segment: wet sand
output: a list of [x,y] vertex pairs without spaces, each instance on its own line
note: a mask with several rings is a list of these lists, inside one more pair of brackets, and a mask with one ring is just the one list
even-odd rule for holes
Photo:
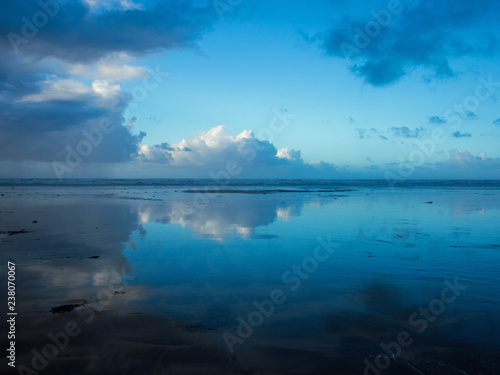
[[[500,214],[500,192],[495,189],[421,188],[400,190],[360,187],[338,194],[327,194],[311,189],[284,193],[275,188],[273,194],[207,193],[204,188],[186,195],[184,187],[142,186],[0,186],[0,236],[3,260],[17,263],[17,364],[47,374],[374,374],[498,374],[500,341],[499,295],[500,235],[497,230]],[[241,338],[237,331],[257,308],[255,302],[262,307],[262,323],[252,328],[249,337]],[[382,345],[397,342],[402,332],[409,333],[400,353],[384,351]],[[265,306],[274,290],[282,291],[284,302],[273,304],[272,313]],[[447,282],[465,286],[454,295],[448,290],[445,301],[441,297]],[[53,337],[59,337],[62,349],[52,350]],[[314,253],[321,238],[325,251]],[[427,307],[429,319],[418,309]],[[238,338],[228,346],[228,337]],[[328,254],[328,244],[336,245]]]

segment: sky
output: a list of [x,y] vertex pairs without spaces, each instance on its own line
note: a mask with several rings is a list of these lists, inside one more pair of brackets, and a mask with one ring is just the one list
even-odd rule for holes
[[500,179],[500,59],[500,3],[494,1],[342,0],[285,1],[243,0],[142,1],[126,0],[59,0],[23,1],[5,0],[0,21],[0,178],[227,178],[440,179]]

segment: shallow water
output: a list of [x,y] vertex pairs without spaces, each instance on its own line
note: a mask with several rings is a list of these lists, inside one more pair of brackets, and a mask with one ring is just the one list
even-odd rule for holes
[[[392,189],[382,183],[286,181],[235,182],[214,192],[214,184],[206,185],[206,181],[180,181],[165,183],[120,180],[116,182],[26,183],[5,180],[0,189],[0,236],[3,258],[16,263],[17,316],[17,364],[47,373],[102,374],[191,374],[195,373],[316,374],[375,374],[386,366],[385,374],[497,374],[500,343],[500,231],[500,188],[497,183],[465,182],[442,183],[420,182]],[[54,353],[47,346],[71,321],[80,332]],[[64,305],[75,305],[73,311],[54,315],[50,309]]]

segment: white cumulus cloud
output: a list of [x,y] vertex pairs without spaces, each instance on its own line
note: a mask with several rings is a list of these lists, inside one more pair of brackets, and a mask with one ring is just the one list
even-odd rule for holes
[[285,148],[279,149],[276,155],[277,157],[281,159],[296,160],[301,160],[301,151],[299,150],[295,150],[292,148],[287,147]]
[[35,94],[27,95],[20,100],[23,102],[31,102],[36,103],[50,101],[65,101],[78,99],[91,94],[92,93],[92,89],[83,83],[72,79],[55,79],[48,79],[43,82],[41,91]]
[[246,130],[234,136],[228,133],[224,125],[218,125],[208,130],[199,132],[188,139],[175,143],[165,143],[154,145],[144,144],[140,146],[138,153],[138,161],[144,165],[151,164],[162,165],[166,167],[181,167],[185,170],[197,169],[198,173],[203,170],[206,174],[210,172],[215,173],[230,169],[233,173],[232,177],[242,178],[255,176],[274,177],[296,177],[313,176],[317,173],[334,176],[338,173],[338,168],[328,163],[305,163],[302,158],[300,150],[285,147],[279,150],[268,141],[257,139],[251,130]]

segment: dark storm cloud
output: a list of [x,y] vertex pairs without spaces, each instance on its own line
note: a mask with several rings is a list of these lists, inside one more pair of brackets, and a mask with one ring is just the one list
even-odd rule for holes
[[10,105],[0,105],[0,130],[5,131],[11,130],[16,132],[23,131],[34,135],[38,135],[42,133],[63,130],[76,126],[90,120],[104,116],[109,112],[103,108],[91,107],[87,101],[83,100],[78,101],[74,101],[63,102],[27,103],[14,103]]
[[[143,9],[114,9],[94,11],[82,1],[73,1],[61,5],[56,1],[42,0],[41,3],[52,4],[52,8],[43,8],[38,1],[8,1],[4,4],[0,18],[0,34],[5,35],[2,39],[2,49],[17,51],[38,58],[50,56],[63,60],[78,62],[95,60],[113,52],[122,52],[138,55],[158,50],[187,46],[192,46],[203,30],[209,27],[214,11],[210,8],[197,8],[187,1],[159,1],[149,5],[144,4]],[[37,20],[36,14],[41,12],[47,14],[46,20],[42,17]]]
[[[118,87],[107,86],[106,82],[99,83],[97,89],[86,82],[71,76],[64,68],[65,63],[87,64],[115,54],[142,56],[146,53],[180,47],[194,47],[194,43],[209,26],[214,13],[212,8],[197,8],[189,1],[149,1],[137,2],[135,8],[123,9],[123,2],[104,1],[96,3],[99,8],[91,8],[85,1],[47,0],[12,1],[3,2],[0,20],[0,160],[67,161],[69,147],[76,152],[78,145],[89,141],[88,133],[95,136],[92,151],[84,160],[91,162],[117,162],[130,160],[137,154],[138,146],[145,134],[132,135],[122,115],[132,98]],[[96,135],[102,122],[110,123],[113,129],[110,133]]]
[[[129,160],[137,151],[137,147],[143,135],[136,136],[131,134],[123,124],[124,118],[118,113],[113,113],[103,108],[93,108],[85,106],[85,102],[78,102],[70,103],[60,102],[58,103],[37,103],[17,106],[14,111],[1,109],[0,128],[0,160],[17,160],[60,161],[65,160],[68,154],[67,146],[75,151],[82,141],[86,142],[90,139],[97,145],[92,148],[92,152],[86,157],[86,161],[93,162],[117,162]],[[101,133],[102,137],[96,134],[102,122],[110,123],[113,129],[112,133],[108,134]],[[10,116],[4,117],[7,111],[13,112]]]
[[394,83],[416,68],[425,68],[431,72],[431,78],[443,78],[455,76],[456,72],[450,66],[451,59],[467,56],[490,56],[498,52],[498,37],[497,16],[500,10],[500,4],[492,0],[482,0],[475,2],[462,0],[456,1],[425,1],[415,2],[401,1],[400,6],[377,9],[367,13],[367,17],[361,20],[346,18],[320,37],[323,49],[330,55],[349,59],[352,63],[350,70],[376,87]]
[[114,130],[99,142],[99,147],[94,147],[87,161],[126,161],[136,152],[140,139],[136,136],[132,135],[124,125],[125,120],[120,113],[130,100],[129,96],[123,92],[116,95],[114,108],[108,106],[109,103],[105,101],[89,88],[87,92],[75,94],[73,98],[66,100],[51,99],[38,101],[22,99],[34,95],[44,95],[40,88],[44,83],[38,81],[39,73],[25,73],[13,71],[9,78],[3,81],[1,87],[3,96],[0,101],[0,160],[20,160],[53,161],[65,160],[67,153],[67,147],[75,148],[79,142],[87,139],[84,132],[92,132],[99,128],[99,124],[105,121],[111,123]]

